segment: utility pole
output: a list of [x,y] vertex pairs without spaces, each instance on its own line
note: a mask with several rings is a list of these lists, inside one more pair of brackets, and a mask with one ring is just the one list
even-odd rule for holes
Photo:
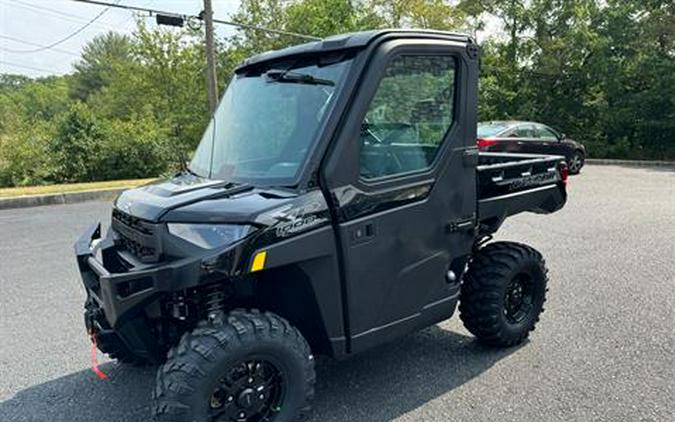
[[[207,81],[209,105],[211,112],[215,111],[218,100],[214,38],[214,23],[260,31],[273,34],[291,36],[309,41],[318,41],[322,38],[309,35],[254,25],[218,19],[213,20],[212,0],[204,0],[204,9],[197,17],[144,7],[119,4],[120,0],[115,3],[98,0],[73,0],[79,2],[133,11],[149,13],[150,17],[155,14],[158,25],[164,25],[182,27],[186,24],[190,27],[190,22],[194,23],[197,18],[205,23],[205,50],[207,62]],[[53,44],[43,49],[50,49],[57,44]],[[93,20],[98,18],[104,11]]]
[[205,25],[205,34],[206,40],[205,45],[205,49],[207,64],[207,79],[208,95],[210,110],[213,114],[217,105],[218,88],[217,85],[216,68],[214,42],[213,12],[211,0],[204,0],[203,18]]

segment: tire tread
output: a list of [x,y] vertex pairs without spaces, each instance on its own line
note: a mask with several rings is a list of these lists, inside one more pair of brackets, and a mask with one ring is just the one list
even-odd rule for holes
[[179,342],[169,353],[167,362],[158,369],[156,379],[156,386],[152,394],[152,413],[154,422],[177,422],[192,421],[189,414],[190,406],[185,397],[194,390],[193,384],[207,377],[209,367],[221,356],[248,343],[263,340],[281,341],[296,354],[303,357],[305,382],[305,403],[302,407],[303,414],[310,410],[309,404],[314,395],[315,374],[314,361],[309,346],[297,329],[293,327],[284,319],[270,312],[261,312],[257,310],[246,311],[238,308],[229,313],[224,320],[202,321],[193,331],[185,333]]
[[505,284],[510,282],[513,273],[527,263],[535,262],[541,272],[544,291],[541,312],[543,312],[543,303],[546,299],[546,285],[548,281],[548,272],[542,255],[532,247],[523,244],[512,242],[495,242],[487,245],[479,250],[471,263],[463,281],[459,305],[460,317],[465,327],[481,341],[491,345],[507,347],[514,346],[524,341],[535,328],[536,324],[539,320],[539,314],[530,320],[528,325],[519,333],[515,335],[507,330],[503,317],[503,291]]

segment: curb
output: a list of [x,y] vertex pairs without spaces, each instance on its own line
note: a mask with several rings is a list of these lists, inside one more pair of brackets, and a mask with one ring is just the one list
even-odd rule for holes
[[114,188],[91,191],[85,191],[61,193],[41,195],[22,196],[16,197],[0,198],[0,210],[48,205],[70,204],[95,200],[113,200],[118,194],[130,188],[127,187],[123,188]]
[[606,159],[586,159],[585,162],[586,164],[597,165],[618,165],[638,167],[671,167],[675,168],[675,161],[657,161],[635,160],[628,160]]

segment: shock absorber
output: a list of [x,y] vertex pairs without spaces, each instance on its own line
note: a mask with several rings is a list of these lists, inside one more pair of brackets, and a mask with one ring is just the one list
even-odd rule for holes
[[187,319],[189,312],[189,308],[185,300],[185,294],[182,292],[172,294],[172,299],[170,303],[171,315],[179,320],[184,321]]

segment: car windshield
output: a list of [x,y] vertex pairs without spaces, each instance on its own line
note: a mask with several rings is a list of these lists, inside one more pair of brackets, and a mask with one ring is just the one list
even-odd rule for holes
[[209,178],[256,185],[289,185],[293,183],[314,145],[321,127],[334,106],[336,94],[342,86],[351,60],[343,57],[328,64],[322,64],[316,59],[310,59],[277,62],[265,68],[259,68],[252,72],[236,74],[224,94],[202,138],[189,167],[193,173]]
[[490,122],[488,123],[479,123],[477,127],[477,134],[478,138],[483,138],[488,137],[495,136],[509,128],[509,124],[494,122]]

